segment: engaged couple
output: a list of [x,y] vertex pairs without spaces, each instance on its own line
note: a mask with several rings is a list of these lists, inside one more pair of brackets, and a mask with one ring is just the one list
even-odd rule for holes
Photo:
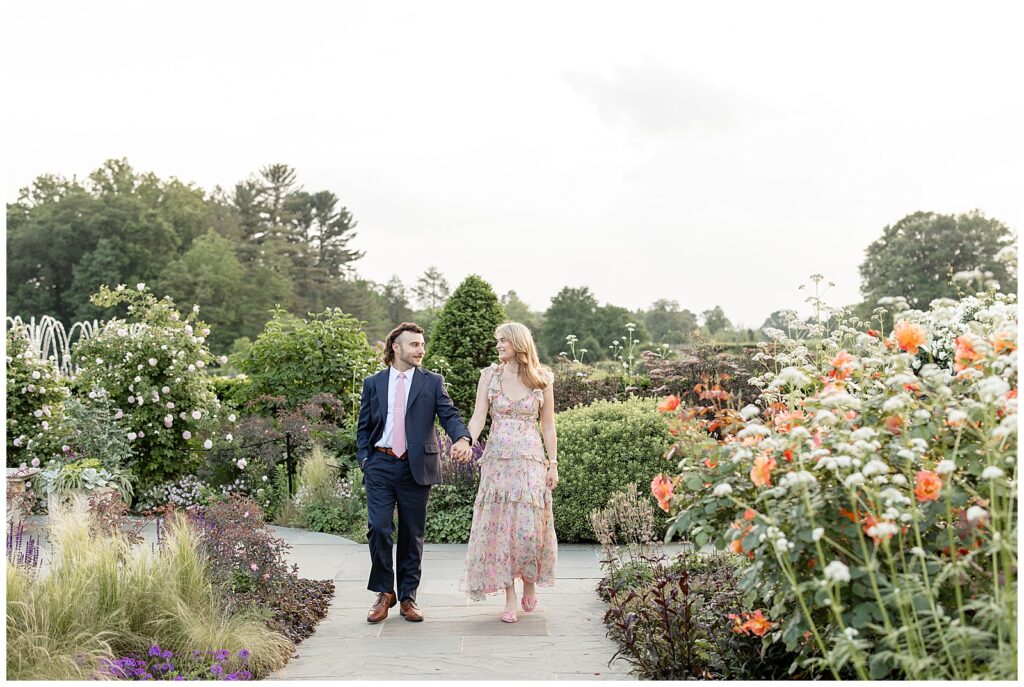
[[[440,452],[434,424],[435,417],[452,441],[452,457],[461,463],[472,460],[472,446],[480,436],[489,413],[491,425],[485,450],[479,460],[480,477],[464,571],[459,586],[474,601],[504,590],[506,603],[499,619],[507,623],[516,623],[519,606],[528,614],[538,606],[537,586],[554,586],[557,552],[551,494],[558,484],[557,449],[554,416],[553,375],[541,368],[532,334],[522,323],[502,323],[495,332],[498,362],[481,371],[473,414],[467,427],[448,395],[441,375],[419,368],[425,352],[423,329],[414,323],[402,323],[387,335],[384,354],[385,369],[364,380],[357,433],[357,459],[363,472],[368,504],[368,540],[371,562],[368,589],[378,595],[366,618],[371,624],[383,621],[396,604],[405,620],[417,623],[425,618],[415,601],[419,583],[430,486],[441,483]],[[395,505],[398,509],[397,563],[392,553]],[[522,580],[522,598],[517,597],[515,580]]]

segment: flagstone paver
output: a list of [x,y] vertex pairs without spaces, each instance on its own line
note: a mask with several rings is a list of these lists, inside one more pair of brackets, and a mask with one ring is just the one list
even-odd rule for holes
[[583,545],[560,546],[558,577],[554,588],[539,588],[540,606],[533,614],[519,613],[519,623],[505,624],[498,619],[505,600],[501,593],[481,602],[470,602],[457,587],[466,551],[466,545],[426,545],[418,604],[427,618],[421,623],[409,623],[397,614],[397,606],[387,620],[377,625],[366,624],[365,615],[375,596],[366,589],[370,563],[366,546],[332,535],[275,527],[276,532],[292,545],[289,557],[304,578],[335,580],[336,596],[327,617],[318,625],[315,634],[298,645],[295,656],[284,669],[272,675],[271,679],[302,680],[325,679],[366,680],[446,679],[451,680],[630,680],[625,662],[608,663],[617,646],[606,637],[602,618],[604,606],[594,591],[601,574],[598,547]]

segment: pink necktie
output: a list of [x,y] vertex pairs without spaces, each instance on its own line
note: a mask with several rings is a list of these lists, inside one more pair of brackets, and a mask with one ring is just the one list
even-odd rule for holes
[[402,456],[406,450],[405,416],[406,412],[406,398],[405,377],[405,373],[399,373],[395,396],[395,403],[393,411],[393,445],[392,449],[397,456]]

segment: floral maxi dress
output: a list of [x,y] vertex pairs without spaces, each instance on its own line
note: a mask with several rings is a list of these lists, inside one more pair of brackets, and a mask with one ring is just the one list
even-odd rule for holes
[[476,498],[464,573],[458,587],[474,600],[483,600],[487,594],[503,591],[518,578],[544,586],[554,586],[557,558],[557,544],[552,512],[552,495],[546,484],[547,469],[542,439],[538,425],[539,410],[543,402],[543,390],[533,390],[526,398],[515,400],[506,397],[501,390],[502,366],[495,364],[483,371],[487,382],[491,426],[485,449],[480,459],[480,482]]

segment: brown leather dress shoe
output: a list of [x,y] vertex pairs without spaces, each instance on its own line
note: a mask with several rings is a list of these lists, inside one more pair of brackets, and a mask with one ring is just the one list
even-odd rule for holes
[[392,592],[385,592],[379,593],[376,602],[371,608],[367,616],[367,623],[379,623],[387,618],[389,609],[397,604],[397,595]]
[[414,601],[410,600],[401,601],[400,608],[400,615],[404,617],[406,621],[415,622],[422,622],[424,619],[422,612],[418,609]]

